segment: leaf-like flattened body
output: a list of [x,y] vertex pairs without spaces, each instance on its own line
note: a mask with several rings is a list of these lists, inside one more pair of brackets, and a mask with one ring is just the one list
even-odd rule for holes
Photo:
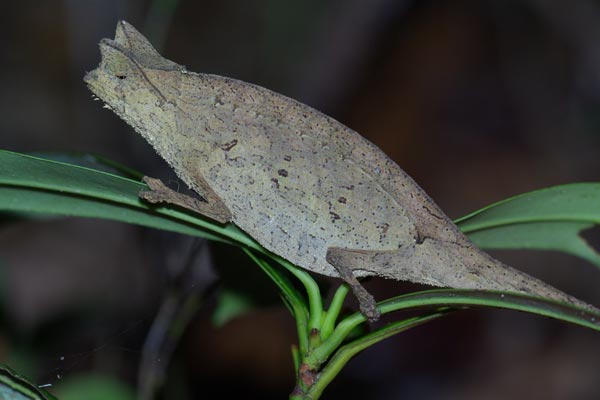
[[495,260],[472,244],[412,179],[379,149],[357,133],[331,118],[299,102],[258,86],[228,78],[189,72],[183,67],[160,56],[147,40],[129,24],[120,21],[114,40],[103,39],[100,43],[102,58],[100,65],[84,77],[88,87],[110,108],[140,133],[171,166],[183,181],[202,196],[208,189],[212,198],[217,198],[231,220],[269,250],[308,270],[332,276],[340,276],[340,265],[347,265],[358,276],[373,275],[441,286],[476,289],[513,291],[552,298],[586,307],[590,307],[544,283]]

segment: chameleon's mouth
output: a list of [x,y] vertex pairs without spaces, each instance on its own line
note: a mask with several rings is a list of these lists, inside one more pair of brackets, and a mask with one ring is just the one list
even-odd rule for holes
[[98,67],[93,70],[86,73],[83,79],[88,88],[89,88],[96,97],[102,99],[100,100],[106,101],[106,89],[102,82],[101,75],[105,72],[102,69],[102,63]]
[[115,42],[108,39],[102,39],[99,44],[100,51],[101,55],[101,60],[97,67],[93,70],[86,73],[83,79],[89,88],[94,92],[102,86],[98,84],[102,70],[105,70],[106,60],[109,52],[109,48],[116,48],[111,42]]
[[93,70],[86,73],[83,79],[87,86],[91,88],[98,80],[98,73],[97,68]]
[[86,73],[83,79],[88,88],[92,93],[93,99],[104,103],[104,108],[109,108],[116,112],[117,112],[119,107],[114,108],[118,103],[117,98],[118,98],[111,83],[112,79],[106,76],[111,73],[105,70],[105,65],[101,62],[99,66],[93,70]]
[[102,99],[101,90],[102,86],[98,84],[99,80],[98,76],[99,72],[97,68],[93,70],[86,73],[83,79],[88,88],[91,90],[94,95],[94,97]]

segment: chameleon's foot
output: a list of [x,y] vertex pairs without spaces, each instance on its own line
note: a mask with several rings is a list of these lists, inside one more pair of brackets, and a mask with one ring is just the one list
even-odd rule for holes
[[380,313],[376,306],[376,303],[374,298],[360,283],[353,273],[351,268],[346,263],[342,262],[340,255],[347,250],[339,248],[329,248],[327,254],[327,261],[339,272],[340,276],[350,287],[355,296],[359,302],[360,312],[371,322],[376,322],[380,317]]
[[231,213],[227,208],[220,200],[211,202],[201,200],[175,191],[167,187],[163,182],[158,179],[152,178],[146,176],[142,179],[148,186],[150,190],[141,190],[138,196],[145,201],[154,204],[161,203],[172,204],[197,213],[221,223],[227,222],[231,220]]
[[358,300],[361,313],[371,322],[375,322],[379,319],[381,315],[379,311],[376,307],[376,303],[374,298],[359,282],[358,286],[351,285],[351,289]]

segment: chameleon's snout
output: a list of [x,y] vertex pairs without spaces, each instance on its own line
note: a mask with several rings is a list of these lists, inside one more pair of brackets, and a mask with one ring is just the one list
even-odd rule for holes
[[95,69],[86,73],[83,79],[85,83],[92,92],[97,96],[102,97],[102,93],[104,93],[103,87],[100,81],[101,81],[99,67]]
[[97,70],[95,69],[86,73],[83,79],[85,83],[89,86],[93,84],[96,80],[97,82]]

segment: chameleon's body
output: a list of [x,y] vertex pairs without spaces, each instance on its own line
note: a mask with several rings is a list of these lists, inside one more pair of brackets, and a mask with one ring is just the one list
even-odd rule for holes
[[119,22],[114,40],[103,39],[100,44],[103,59],[98,67],[86,75],[85,80],[92,91],[116,113],[139,132],[174,169],[179,177],[214,206],[213,219],[233,222],[269,250],[308,270],[331,276],[340,276],[357,288],[356,276],[377,276],[447,287],[512,291],[545,297],[580,305],[585,304],[540,281],[505,265],[475,247],[412,179],[379,149],[357,133],[331,118],[301,103],[261,87],[224,77],[188,72],[181,66],[161,57],[140,33],[125,22]]

